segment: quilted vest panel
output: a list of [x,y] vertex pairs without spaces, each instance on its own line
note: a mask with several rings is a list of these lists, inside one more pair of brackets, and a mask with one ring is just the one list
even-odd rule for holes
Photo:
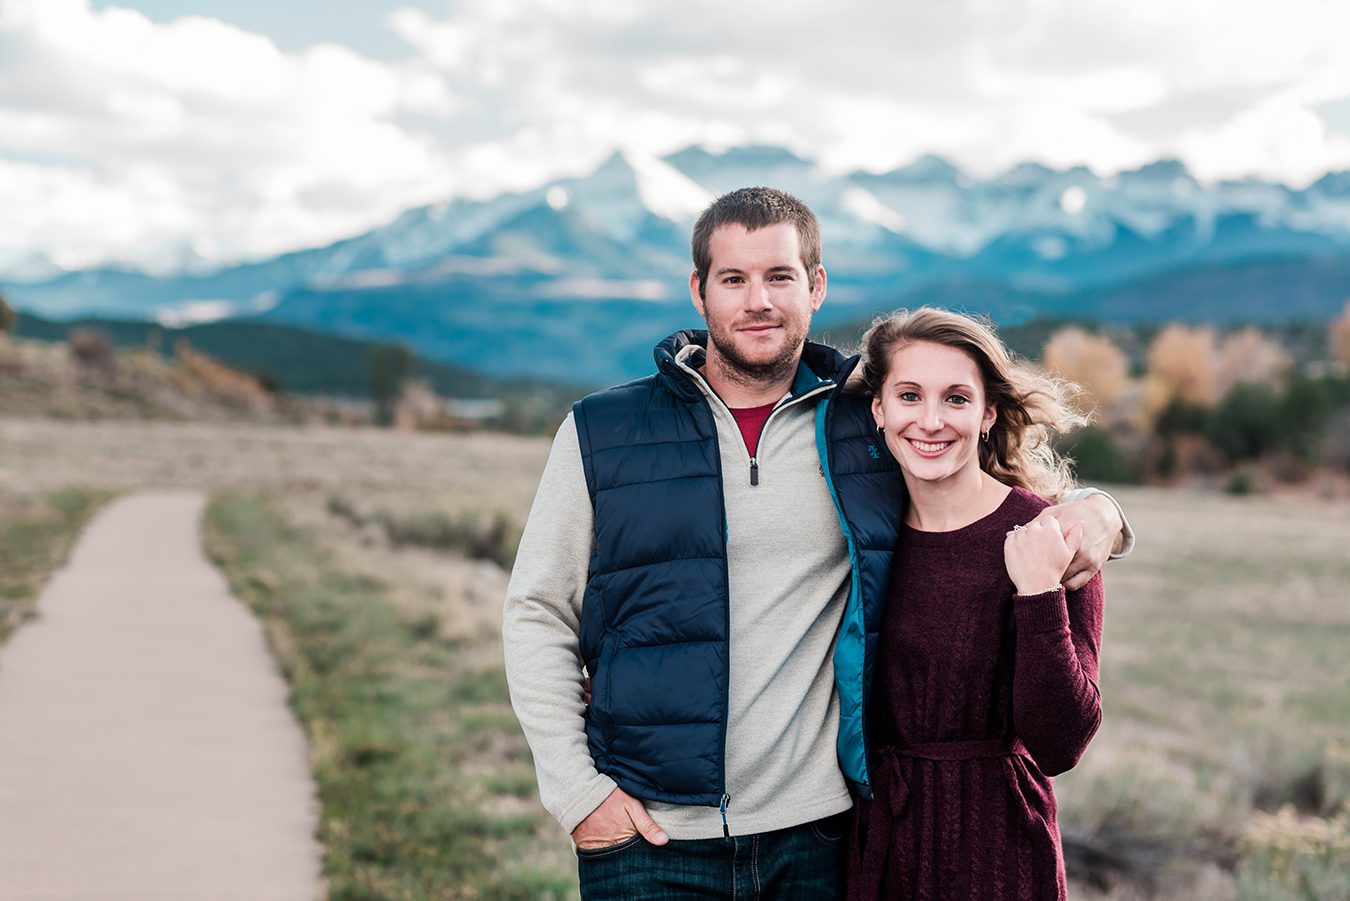
[[702,397],[676,396],[654,376],[585,398],[573,407],[583,461],[595,511],[595,542],[582,612],[580,647],[592,680],[592,702],[587,712],[587,735],[595,766],[636,797],[682,804],[717,805],[723,793],[728,665],[727,568],[720,460],[712,411]]

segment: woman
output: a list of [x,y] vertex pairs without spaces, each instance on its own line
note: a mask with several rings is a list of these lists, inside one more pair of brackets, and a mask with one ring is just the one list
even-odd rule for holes
[[856,807],[849,892],[852,898],[1063,899],[1065,895],[1064,869],[1050,777],[1073,767],[1098,727],[1101,715],[1097,679],[1103,600],[1100,574],[1081,590],[1066,592],[1058,583],[1080,540],[1080,529],[1063,536],[1055,520],[1031,522],[1069,483],[1067,468],[1048,445],[1049,432],[1080,423],[1063,399],[1069,387],[1016,363],[990,329],[967,317],[929,307],[878,319],[864,336],[864,371],[877,427],[902,469],[909,496],[877,656],[869,734],[875,745],[873,799]]

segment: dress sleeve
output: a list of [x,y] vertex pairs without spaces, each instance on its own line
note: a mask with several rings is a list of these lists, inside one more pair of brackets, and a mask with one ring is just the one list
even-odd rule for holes
[[1085,587],[1068,593],[1062,588],[1032,596],[1015,596],[1016,656],[1013,691],[1014,723],[1018,735],[1045,776],[1052,776],[1074,767],[1101,723],[1101,705],[1098,684],[1099,658],[1104,602],[1102,579],[1100,572]]

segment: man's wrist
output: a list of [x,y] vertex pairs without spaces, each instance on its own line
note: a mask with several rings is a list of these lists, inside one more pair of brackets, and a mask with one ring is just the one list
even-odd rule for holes
[[1084,500],[1098,510],[1103,522],[1105,529],[1110,529],[1113,524],[1115,527],[1111,550],[1112,555],[1117,553],[1123,544],[1124,538],[1122,529],[1123,523],[1123,516],[1117,503],[1108,495],[1103,492],[1094,492]]
[[1109,558],[1118,559],[1126,557],[1134,550],[1135,536],[1120,504],[1110,493],[1094,487],[1085,487],[1067,492],[1061,499],[1061,503],[1080,500],[1085,502],[1099,496],[1111,505],[1120,523]]
[[585,790],[556,817],[568,836],[572,834],[580,823],[598,808],[619,786],[608,776],[598,774],[588,784]]

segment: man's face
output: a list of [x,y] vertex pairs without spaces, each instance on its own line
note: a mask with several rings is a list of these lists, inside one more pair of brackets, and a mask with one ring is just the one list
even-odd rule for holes
[[742,381],[760,382],[779,378],[794,372],[814,312],[819,309],[825,294],[825,270],[818,266],[812,287],[801,258],[798,235],[791,223],[779,223],[751,232],[736,223],[716,228],[710,239],[711,263],[704,297],[699,296],[697,272],[691,276],[690,288],[693,304],[707,322],[709,335],[709,364],[719,366],[724,374]]

